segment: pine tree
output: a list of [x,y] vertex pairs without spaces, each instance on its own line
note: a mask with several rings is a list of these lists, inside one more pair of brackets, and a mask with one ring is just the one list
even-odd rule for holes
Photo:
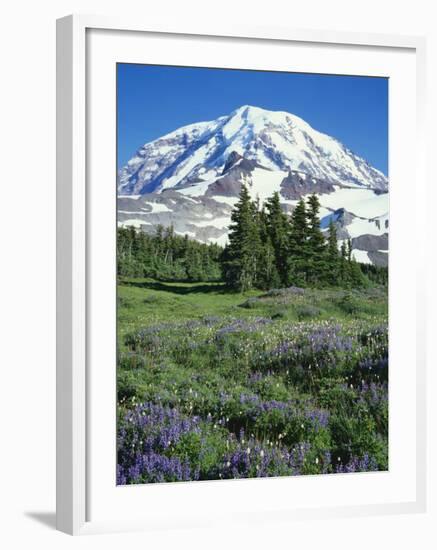
[[278,288],[282,286],[280,277],[276,265],[275,252],[269,236],[268,234],[265,241],[261,246],[261,254],[259,260],[259,269],[257,279],[257,287],[264,289]]
[[358,263],[353,256],[352,251],[352,240],[348,238],[346,250],[347,259],[348,279],[352,287],[360,287],[366,285],[366,279]]
[[339,282],[344,288],[357,287],[365,286],[368,282],[360,266],[353,256],[351,239],[344,240],[341,246],[339,260]]
[[280,200],[279,193],[275,192],[266,202],[267,216],[266,214],[267,231],[270,238],[270,243],[274,250],[276,269],[279,275],[282,284],[286,285],[288,281],[288,272],[287,249],[288,234],[289,228],[287,217],[282,210]]
[[290,222],[290,233],[288,251],[288,264],[289,278],[288,282],[295,285],[305,285],[307,281],[308,242],[308,230],[306,206],[304,200],[301,198],[293,210]]
[[270,238],[267,225],[267,215],[263,206],[262,208],[257,210],[257,224],[259,229],[260,247],[260,254],[258,262],[258,270],[256,284],[257,287],[263,289],[268,289],[280,286],[280,282],[276,267],[274,250]]
[[350,281],[349,280],[347,253],[346,243],[347,242],[343,241],[340,250],[339,273],[340,282],[343,286],[347,286]]
[[347,259],[348,263],[350,264],[352,260],[352,243],[350,238],[348,238],[347,241],[346,249]]
[[329,231],[327,247],[327,265],[328,269],[326,275],[326,279],[328,283],[334,286],[339,285],[340,269],[340,257],[338,248],[337,237],[337,232],[334,224],[331,218],[329,225]]
[[256,222],[257,218],[256,207],[251,201],[247,188],[244,184],[241,190],[239,199],[231,215],[231,222],[229,236],[229,245],[226,250],[225,261],[223,266],[225,279],[228,285],[243,292],[254,287],[257,279],[257,271],[259,267],[258,263],[261,245],[259,233],[259,229]]
[[204,280],[204,274],[202,268],[202,259],[200,254],[196,247],[190,246],[187,251],[186,264],[186,271],[188,280],[193,281]]
[[308,221],[308,237],[307,241],[308,251],[307,274],[307,282],[315,284],[322,282],[327,271],[326,258],[326,242],[320,228],[320,220],[319,216],[320,204],[316,194],[312,194],[308,199],[307,217]]
[[131,226],[127,228],[117,228],[117,276],[122,277],[152,277],[158,279],[204,281],[220,279],[221,271],[219,263],[219,257],[222,249],[216,244],[207,245],[184,237],[177,236],[172,228],[157,227],[156,234],[148,234]]
[[352,257],[349,267],[351,286],[356,288],[361,287],[366,285],[366,279],[360,267],[360,264]]

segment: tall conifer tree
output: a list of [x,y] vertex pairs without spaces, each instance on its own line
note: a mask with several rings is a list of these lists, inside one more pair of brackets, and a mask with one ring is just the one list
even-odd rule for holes
[[231,215],[231,222],[229,236],[229,245],[226,252],[226,257],[224,265],[224,273],[226,282],[231,286],[243,292],[254,287],[257,279],[258,262],[260,253],[260,244],[259,228],[256,222],[256,209],[250,198],[247,187],[243,184],[240,194],[239,199]]
[[304,200],[301,198],[293,210],[290,222],[290,233],[288,250],[289,254],[288,265],[289,263],[289,283],[296,285],[302,285],[306,284],[307,278],[308,244],[308,230],[306,206]]
[[338,247],[337,238],[337,234],[335,226],[331,218],[329,225],[329,231],[327,247],[327,266],[328,270],[326,274],[327,282],[333,286],[338,285],[339,281],[340,272],[340,257]]
[[267,215],[263,206],[257,213],[257,222],[259,229],[260,243],[260,256],[258,262],[257,287],[264,289],[276,288],[281,286],[281,282],[277,271],[275,253],[270,237],[267,224]]
[[341,283],[345,286],[349,283],[348,263],[347,256],[347,252],[346,241],[343,240],[340,250],[339,271],[339,275]]
[[266,202],[266,206],[267,214],[266,218],[268,234],[274,251],[276,268],[283,286],[287,284],[288,280],[287,243],[289,227],[287,218],[281,207],[279,193],[275,192]]
[[312,194],[308,199],[307,217],[308,219],[308,238],[307,242],[308,248],[307,278],[308,282],[315,284],[323,279],[323,277],[326,272],[326,242],[320,228],[320,220],[319,216],[320,204],[316,194]]

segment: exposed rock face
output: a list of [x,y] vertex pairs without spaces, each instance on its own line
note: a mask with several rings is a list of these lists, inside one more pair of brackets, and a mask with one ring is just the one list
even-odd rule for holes
[[333,192],[335,188],[333,183],[326,180],[310,177],[306,174],[301,172],[290,170],[287,176],[281,183],[281,194],[285,199],[296,200],[308,194],[313,193],[321,194],[324,193],[329,193]]
[[150,233],[155,231],[157,225],[173,226],[176,233],[182,235],[186,234],[191,238],[204,242],[218,242],[222,244],[226,241],[232,206],[228,204],[218,202],[206,196],[196,197],[189,197],[175,191],[169,191],[161,194],[153,193],[143,195],[138,198],[124,198],[118,199],[118,225],[123,226],[134,226],[140,228],[144,231]]
[[388,267],[388,254],[387,252],[379,251],[369,251],[368,254],[369,260],[375,265],[382,267]]
[[328,229],[331,219],[336,228],[337,233],[337,237],[340,241],[343,240],[347,240],[350,236],[347,227],[351,225],[356,217],[355,215],[342,208],[336,210],[331,214],[321,219],[321,227],[322,231]]
[[353,249],[358,250],[367,251],[368,260],[375,265],[386,267],[388,266],[388,232],[381,235],[362,235],[356,238],[352,239],[352,243]]
[[386,233],[381,235],[372,235],[366,234],[352,239],[352,243],[353,247],[359,250],[363,250],[371,252],[388,251],[388,234]]
[[250,181],[253,173],[256,168],[267,170],[256,162],[255,161],[246,159],[235,152],[231,153],[232,159],[227,162],[220,178],[209,184],[206,192],[205,193],[206,196],[217,196],[238,197],[241,191],[242,184],[245,183],[250,185]]
[[337,232],[337,236],[340,241],[351,238],[353,253],[357,260],[366,263],[372,263],[379,266],[388,266],[388,218],[385,216],[369,219],[355,215],[342,208],[326,216],[321,221],[321,230],[327,232],[331,220],[334,224]]

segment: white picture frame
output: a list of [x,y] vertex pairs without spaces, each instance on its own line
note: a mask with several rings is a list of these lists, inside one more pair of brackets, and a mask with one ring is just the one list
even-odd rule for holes
[[[89,514],[92,491],[101,490],[93,485],[93,464],[90,423],[90,412],[95,399],[91,372],[93,345],[90,329],[97,308],[91,307],[93,290],[90,253],[93,248],[90,230],[97,215],[92,206],[92,191],[89,184],[92,173],[89,164],[90,142],[87,128],[93,103],[89,96],[88,82],[94,66],[88,59],[90,43],[86,38],[90,31],[107,31],[114,33],[135,33],[136,40],[147,35],[156,37],[163,43],[176,37],[195,37],[199,40],[218,39],[241,44],[314,44],[321,48],[335,45],[344,48],[360,48],[364,52],[376,49],[414,56],[415,74],[414,135],[415,148],[414,189],[416,196],[426,193],[424,149],[425,40],[420,37],[345,33],[277,28],[255,28],[230,26],[226,28],[181,28],[170,24],[157,26],[135,20],[91,16],[73,15],[58,20],[57,25],[57,411],[57,528],[71,535],[116,530],[157,528],[169,525],[204,525],[209,522],[207,514],[202,517],[191,501],[192,510],[179,513],[176,507],[163,513],[163,495],[183,504],[191,493],[195,499],[209,499],[213,490],[216,499],[238,500],[238,494],[253,503],[244,515],[244,520],[255,521],[261,514],[266,518],[321,517],[424,511],[426,504],[426,413],[425,390],[426,375],[425,354],[425,253],[418,239],[422,222],[417,216],[413,239],[416,246],[416,292],[409,306],[417,313],[414,322],[415,383],[413,389],[416,405],[414,413],[414,470],[407,498],[393,498],[347,504],[340,501],[328,507],[321,501],[320,506],[307,507],[304,501],[267,510],[253,501],[260,488],[259,482],[216,482],[196,484],[167,484],[173,487],[155,486],[144,498],[156,500],[153,518],[143,513],[118,518],[115,506],[93,517]],[[286,482],[283,478],[269,481],[272,492]],[[335,491],[336,476],[330,477],[328,490]],[[346,475],[341,482],[346,492],[350,477]],[[166,58],[171,57],[171,46],[167,47]],[[308,488],[319,482],[313,477]],[[129,499],[124,492],[123,508]],[[398,217],[406,206],[399,206]]]

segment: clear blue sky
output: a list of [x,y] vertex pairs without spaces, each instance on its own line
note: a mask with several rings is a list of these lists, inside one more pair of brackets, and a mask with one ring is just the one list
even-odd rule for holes
[[281,110],[290,112],[302,118],[315,128],[336,138],[353,151],[387,174],[388,156],[388,79],[383,78],[237,70],[117,64],[118,130],[118,167],[122,166],[143,144],[190,123],[211,120],[229,113],[240,106],[248,104],[271,110]]

